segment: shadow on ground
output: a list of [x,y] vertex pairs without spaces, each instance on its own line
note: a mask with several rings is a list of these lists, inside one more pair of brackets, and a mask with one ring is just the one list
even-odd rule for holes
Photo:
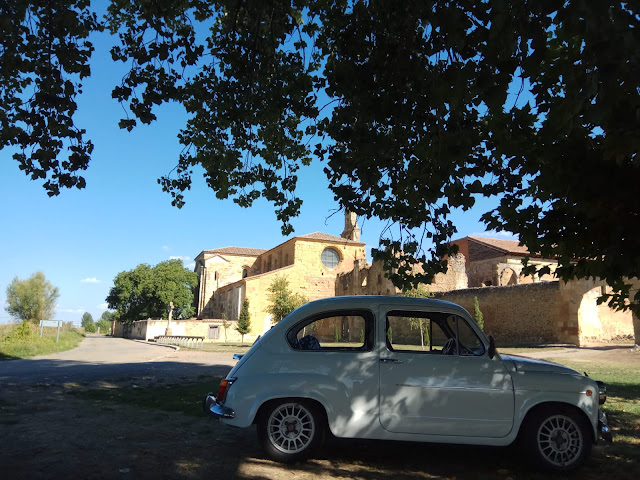
[[[81,387],[65,385],[14,385],[0,388],[0,429],[3,433],[3,447],[0,451],[3,479],[35,478],[156,479],[160,478],[183,479],[214,478],[225,479],[331,479],[336,478],[379,479],[522,479],[548,480],[555,477],[532,472],[516,448],[489,448],[402,442],[353,440],[330,438],[309,462],[289,466],[277,464],[265,458],[258,445],[255,428],[235,429],[202,414],[198,416],[70,395]],[[585,467],[577,474],[581,479],[636,478],[638,460],[631,459],[633,449],[619,450],[612,456],[608,446],[600,445]],[[199,404],[200,397],[190,393],[184,401]],[[161,396],[163,385],[156,383],[154,388]],[[203,391],[209,387],[203,383]]]

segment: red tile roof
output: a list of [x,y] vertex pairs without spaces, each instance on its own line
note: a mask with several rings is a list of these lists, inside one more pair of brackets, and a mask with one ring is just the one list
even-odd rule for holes
[[337,243],[350,244],[362,244],[362,242],[358,242],[348,239],[341,237],[339,237],[324,233],[320,232],[315,232],[300,236],[294,238],[308,239],[326,241]]
[[468,238],[485,245],[499,250],[506,254],[510,254],[524,256],[528,254],[529,252],[526,246],[520,244],[518,240],[505,240],[492,238],[469,236]]
[[267,251],[266,249],[252,248],[229,246],[216,249],[203,251],[202,253],[207,254],[221,254],[243,256],[258,256],[263,253]]

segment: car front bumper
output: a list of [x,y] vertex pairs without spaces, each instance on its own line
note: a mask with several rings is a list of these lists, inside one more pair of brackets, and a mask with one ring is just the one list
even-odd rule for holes
[[203,402],[203,409],[206,413],[210,414],[219,418],[228,419],[233,419],[235,416],[235,412],[231,409],[222,405],[217,403],[216,397],[211,394],[213,393],[209,393],[204,396]]
[[601,409],[599,409],[598,416],[598,430],[602,439],[607,442],[612,442],[613,438],[612,433],[608,425],[608,421],[605,412]]

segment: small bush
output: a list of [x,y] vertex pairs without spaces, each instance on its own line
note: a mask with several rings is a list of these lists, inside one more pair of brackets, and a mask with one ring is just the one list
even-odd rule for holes
[[7,338],[16,339],[26,339],[32,336],[34,332],[33,331],[33,326],[28,320],[24,320],[21,324],[16,327]]

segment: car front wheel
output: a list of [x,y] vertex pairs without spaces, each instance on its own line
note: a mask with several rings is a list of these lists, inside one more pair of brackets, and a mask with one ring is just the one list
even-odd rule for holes
[[566,472],[574,469],[581,465],[589,454],[592,446],[591,435],[584,419],[575,412],[563,409],[559,410],[545,409],[536,413],[530,420],[525,430],[524,445],[527,453],[535,467],[545,471],[558,472]]
[[285,463],[291,463],[306,460],[319,444],[323,434],[323,418],[317,408],[312,403],[302,400],[273,401],[263,408],[257,422],[257,431],[259,441],[267,455],[274,460]]

